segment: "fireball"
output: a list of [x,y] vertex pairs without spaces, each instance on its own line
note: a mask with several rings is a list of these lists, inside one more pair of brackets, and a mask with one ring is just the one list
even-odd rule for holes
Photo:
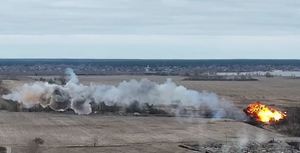
[[275,123],[285,119],[287,117],[286,113],[280,111],[276,109],[260,103],[261,102],[256,102],[254,103],[248,105],[248,106],[244,111],[247,115],[254,119],[258,122],[261,122],[267,124]]

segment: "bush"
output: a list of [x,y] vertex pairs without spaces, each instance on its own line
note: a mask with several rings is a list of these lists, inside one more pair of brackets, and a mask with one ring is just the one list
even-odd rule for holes
[[39,148],[41,147],[39,146],[44,144],[44,140],[41,138],[38,137],[34,139],[29,143],[28,149],[28,153],[41,153]]
[[270,78],[275,77],[269,72],[268,71],[265,75],[266,78]]

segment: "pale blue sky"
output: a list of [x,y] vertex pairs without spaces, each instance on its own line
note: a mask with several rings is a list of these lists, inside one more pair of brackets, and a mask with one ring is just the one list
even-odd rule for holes
[[300,1],[296,0],[190,0],[2,0],[0,4],[0,58],[136,58],[148,59],[153,58],[166,59],[183,58],[188,59],[253,58],[300,59]]

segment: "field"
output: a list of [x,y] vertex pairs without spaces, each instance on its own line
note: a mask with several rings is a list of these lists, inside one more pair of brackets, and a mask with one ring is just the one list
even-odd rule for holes
[[111,84],[116,85],[120,82],[126,80],[135,79],[139,80],[143,78],[147,78],[151,80],[156,82],[163,83],[167,78],[171,78],[175,82],[180,85],[182,85],[189,89],[193,89],[198,91],[202,91],[215,92],[220,96],[232,101],[238,105],[245,107],[248,103],[252,101],[259,100],[272,104],[282,106],[299,106],[300,98],[300,79],[291,79],[278,77],[272,78],[259,78],[260,81],[183,81],[184,77],[174,76],[129,76],[125,75],[123,76],[82,76],[80,79],[82,83],[88,84],[91,82],[102,84]]
[[12,147],[13,152],[21,152],[29,148],[30,142],[35,138],[41,138],[45,141],[40,149],[45,153],[76,152],[139,152],[188,152],[188,150],[178,147],[178,145],[189,142],[203,143],[210,142],[237,143],[241,140],[248,139],[258,141],[268,141],[274,138],[279,139],[284,139],[285,137],[244,123],[233,121],[202,119],[180,118],[156,117],[108,116],[81,116],[64,114],[42,113],[13,113],[1,112],[1,125],[0,129],[1,145]]
[[[139,116],[103,115],[78,115],[62,113],[47,112],[12,112],[2,111],[0,114],[0,145],[11,149],[13,153],[64,153],[69,152],[80,153],[84,152],[88,153],[101,152],[167,152],[171,153],[176,152],[201,152],[203,151],[191,148],[188,144],[193,144],[204,145],[208,143],[218,144],[243,146],[250,142],[264,143],[272,141],[281,142],[300,142],[300,138],[277,133],[274,128],[266,127],[261,128],[239,121],[224,119],[196,118],[182,117],[157,117],[153,116],[143,117]],[[268,104],[274,105],[280,108],[293,108],[299,106],[300,98],[300,80],[295,79],[277,78],[259,78],[260,81],[241,82],[237,81],[182,81],[183,77],[172,76],[173,81],[188,88],[200,91],[204,90],[217,93],[221,97],[233,102],[239,109],[245,108],[249,102],[260,100]],[[156,82],[162,82],[171,77],[163,76],[125,76],[80,76],[80,81],[85,84],[92,82],[96,84],[111,84],[115,85],[124,80],[147,78]],[[10,88],[28,82],[34,81],[40,76],[23,76],[15,80],[3,81],[1,85]],[[36,138],[40,138],[44,141],[40,143],[32,141]],[[236,152],[243,152],[241,150],[235,151]]]

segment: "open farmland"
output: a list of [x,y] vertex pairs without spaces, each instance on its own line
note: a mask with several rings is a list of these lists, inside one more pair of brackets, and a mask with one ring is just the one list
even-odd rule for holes
[[238,143],[242,140],[268,141],[274,138],[279,139],[284,139],[287,137],[240,122],[233,121],[187,118],[153,117],[111,116],[100,116],[94,115],[86,116],[70,115],[62,113],[15,113],[1,112],[0,127],[1,146],[11,146],[14,153],[21,153],[30,147],[30,142],[35,138],[41,138],[46,142],[40,147],[42,153],[81,152],[173,152],[189,152],[186,150],[177,146],[184,143],[193,142],[203,144],[207,142]]
[[[95,114],[87,115],[77,115],[68,113],[42,112],[12,112],[2,111],[0,114],[0,145],[10,148],[13,153],[32,153],[32,150],[42,153],[59,153],[72,152],[76,153],[89,152],[154,152],[203,152],[211,150],[211,145],[204,147],[204,151],[195,149],[186,144],[201,145],[214,144],[212,148],[216,149],[220,143],[223,147],[218,149],[223,150],[228,146],[239,145],[238,149],[242,149],[244,145],[249,142],[264,143],[275,140],[279,142],[300,142],[299,138],[277,133],[275,129],[270,127],[259,128],[240,121],[221,119],[200,118],[162,117],[149,116],[145,117],[112,115],[99,115]],[[177,84],[182,85],[188,88],[200,91],[204,90],[216,93],[227,100],[231,100],[239,109],[243,109],[247,104],[253,100],[260,100],[277,106],[283,108],[295,107],[299,106],[299,90],[300,84],[298,79],[274,78],[266,79],[261,77],[259,81],[254,82],[216,81],[182,81],[183,77],[175,76],[132,76],[123,75],[119,76],[79,76],[80,81],[84,84],[88,84],[92,82],[96,84],[107,84],[116,85],[120,82],[126,80],[147,78],[153,81],[162,83],[168,78],[172,78]],[[3,80],[2,87],[11,88],[34,81],[40,76],[22,76],[15,80]],[[43,139],[43,143],[39,144],[32,143],[35,138]],[[227,151],[231,152],[242,151],[234,149]]]
[[85,84],[92,82],[100,84],[109,84],[116,85],[121,82],[125,80],[135,79],[139,80],[145,78],[158,82],[162,83],[168,79],[166,78],[170,78],[176,83],[185,87],[189,89],[193,89],[199,91],[203,91],[214,92],[223,97],[229,100],[233,100],[236,104],[240,104],[243,106],[252,101],[259,100],[266,102],[270,104],[288,106],[300,106],[299,101],[300,103],[300,79],[292,79],[280,77],[270,78],[259,77],[259,81],[184,81],[184,77],[176,76],[147,76],[117,75],[115,76],[80,76],[81,82]]

